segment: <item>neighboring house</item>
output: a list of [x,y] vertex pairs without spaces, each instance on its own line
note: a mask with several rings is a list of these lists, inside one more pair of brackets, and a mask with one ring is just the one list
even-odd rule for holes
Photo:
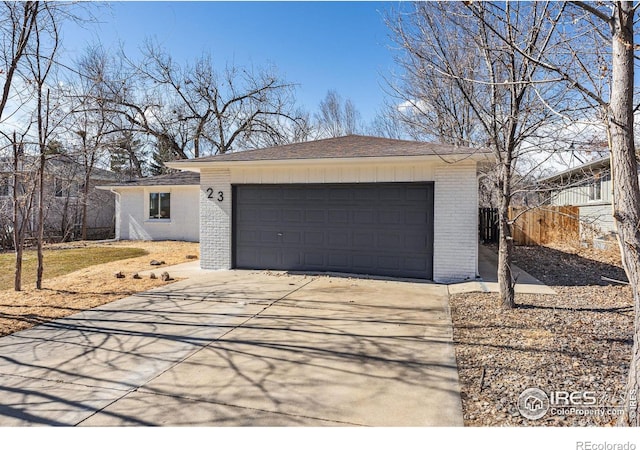
[[199,173],[179,172],[170,174],[132,180],[115,184],[99,186],[99,189],[111,191],[116,194],[116,227],[115,231],[116,239],[129,240],[180,240],[197,242],[199,238],[199,194],[200,190]]
[[596,238],[609,237],[615,233],[615,226],[612,214],[612,187],[610,173],[610,161],[608,156],[603,158],[599,158],[576,167],[545,178],[539,181],[542,194],[541,203],[557,206],[578,206],[582,240],[590,240]]
[[[86,205],[87,235],[88,239],[109,238],[113,236],[114,224],[114,207],[113,194],[95,189],[95,185],[117,180],[117,175],[110,171],[94,168],[89,179],[89,186],[87,198],[83,196],[85,173],[84,167],[69,156],[61,154],[47,157],[44,175],[44,226],[45,238],[53,240],[69,240],[81,237],[82,218]],[[28,204],[31,197],[31,208],[22,210],[22,214],[28,214],[26,237],[32,237],[37,234],[38,196],[36,185],[38,161],[36,157],[23,155],[19,161],[18,178],[19,194],[23,205]],[[14,175],[12,160],[8,158],[0,158],[0,215],[3,230],[10,235],[13,206],[13,185]]]
[[[478,249],[478,197],[477,164],[489,158],[484,151],[436,144],[360,136],[342,137],[166,163],[169,167],[199,173],[199,235],[202,269],[225,269],[238,268],[339,272],[428,279],[443,283],[477,277]],[[178,205],[188,202],[188,193],[184,191],[184,200],[176,201],[177,181],[166,191],[151,179],[150,185],[111,188],[119,194],[120,238],[184,238],[188,233],[164,234],[154,233],[162,220],[187,222],[187,212],[197,224],[195,206],[177,212]],[[155,209],[148,211],[156,193],[171,193],[171,219],[157,219]],[[178,179],[175,174],[163,179]]]

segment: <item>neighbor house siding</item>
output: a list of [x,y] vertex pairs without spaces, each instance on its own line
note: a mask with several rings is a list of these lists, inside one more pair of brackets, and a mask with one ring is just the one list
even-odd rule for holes
[[601,182],[601,199],[597,200],[590,200],[589,195],[590,189],[588,185],[578,186],[567,188],[560,191],[551,197],[551,204],[557,206],[574,206],[591,205],[605,202],[610,204],[611,200],[611,181],[607,178]]
[[595,205],[583,206],[579,207],[581,236],[584,239],[590,239],[594,237],[593,234],[600,235],[612,233],[616,230],[612,212],[612,207],[610,203],[603,203]]
[[[200,221],[201,265],[203,269],[228,269],[232,267],[231,203],[231,184],[349,183],[408,182],[435,181],[434,216],[434,281],[447,282],[474,278],[477,273],[477,190],[476,163],[472,161],[449,164],[441,162],[429,162],[377,165],[363,161],[357,164],[329,164],[306,166],[287,165],[258,168],[201,169],[201,217]],[[218,191],[222,191],[225,200],[219,203],[215,198]],[[208,198],[207,191],[210,187],[214,193],[212,199]]]
[[[117,198],[117,207],[120,219],[117,225],[116,238],[126,240],[180,240],[197,242],[199,238],[199,229],[198,222],[199,212],[198,185],[194,186],[167,186],[130,188],[121,190]],[[148,199],[151,192],[171,192],[171,218],[167,220],[148,220],[149,208]]]

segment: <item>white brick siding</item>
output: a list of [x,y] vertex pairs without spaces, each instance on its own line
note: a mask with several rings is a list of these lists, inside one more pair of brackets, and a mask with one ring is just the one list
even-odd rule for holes
[[200,193],[200,240],[201,268],[206,269],[230,269],[232,265],[231,251],[232,241],[231,237],[232,213],[232,196],[229,169],[202,169],[200,177],[201,182]]
[[[141,186],[133,188],[120,189],[116,199],[116,238],[124,240],[176,240],[197,242],[199,238],[199,229],[198,222],[199,212],[198,186],[168,186],[146,187]],[[170,192],[171,216],[170,220],[149,220],[149,195],[153,192]]]
[[435,172],[434,205],[434,281],[441,282],[459,281],[476,277],[477,272],[478,250],[478,193],[476,170],[476,164],[472,163],[442,164],[437,167]]
[[[200,202],[200,229],[201,267],[205,269],[228,269],[232,267],[232,213],[231,184],[262,184],[361,182],[407,182],[434,181],[434,253],[433,276],[435,282],[449,282],[475,278],[477,271],[477,224],[478,210],[476,161],[469,160],[449,165],[441,161],[387,165],[357,164],[348,165],[328,164],[324,166],[267,167],[253,168],[232,167],[227,169],[216,169],[202,168],[201,173]],[[223,192],[223,202],[217,200],[218,192]],[[208,198],[208,188],[213,189],[213,198]]]

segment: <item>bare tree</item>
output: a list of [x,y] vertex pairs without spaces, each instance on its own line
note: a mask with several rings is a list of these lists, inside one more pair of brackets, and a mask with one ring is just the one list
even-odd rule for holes
[[68,84],[69,88],[65,89],[64,95],[70,104],[70,112],[68,116],[67,137],[71,153],[82,166],[82,181],[79,186],[79,193],[81,229],[80,233],[83,240],[87,239],[87,230],[89,198],[92,177],[95,167],[106,158],[108,149],[113,133],[114,118],[105,99],[108,95],[108,90],[104,81],[107,77],[109,61],[105,52],[97,46],[87,50],[77,63],[77,67],[74,73],[78,75],[73,77]]
[[157,149],[166,155],[155,158],[161,162],[162,158],[182,159],[214,154],[222,154],[235,149],[282,142],[299,133],[305,127],[294,108],[294,85],[284,80],[271,68],[253,70],[228,64],[223,71],[216,70],[211,57],[204,55],[192,64],[179,65],[165,50],[154,44],[148,42],[143,49],[144,58],[139,64],[129,61],[127,70],[113,71],[109,80],[110,94],[107,99],[111,106],[111,111],[120,114],[127,126],[127,132],[151,136]]
[[327,137],[338,137],[358,133],[360,129],[360,114],[351,100],[349,99],[344,100],[336,90],[329,90],[324,99],[320,102],[319,109],[315,116],[316,124],[320,136]]
[[546,21],[550,5],[541,2],[498,5],[484,2],[473,4],[474,12],[462,4],[418,2],[411,13],[398,15],[394,29],[397,39],[405,53],[403,65],[408,71],[403,85],[394,89],[405,97],[408,110],[404,115],[414,123],[423,123],[422,130],[432,128],[446,141],[455,144],[487,147],[491,149],[496,161],[497,184],[496,188],[499,193],[499,231],[498,279],[501,303],[506,309],[515,306],[514,283],[511,271],[512,245],[509,206],[515,193],[513,189],[517,165],[527,151],[527,143],[553,116],[546,104],[559,105],[559,93],[551,88],[535,89],[539,68],[497,38],[491,27],[499,28],[509,42],[524,42],[525,46],[547,48],[554,29]]
[[34,87],[36,100],[35,117],[37,127],[38,167],[38,194],[37,217],[38,222],[37,243],[37,255],[38,261],[36,283],[36,288],[41,290],[44,268],[43,244],[44,240],[45,204],[45,176],[47,153],[52,132],[55,127],[56,120],[53,113],[55,106],[52,102],[50,89],[47,84],[48,79],[54,68],[60,40],[58,25],[59,19],[56,5],[49,3],[39,3],[40,10],[34,24],[32,42],[25,58],[29,66],[31,81]]
[[[27,51],[38,15],[40,8],[39,2],[3,2],[0,6],[0,43],[1,49],[0,56],[4,78],[2,85],[2,95],[0,99],[0,125],[7,119],[6,108],[10,100],[16,103],[20,103],[24,101],[20,94],[20,88],[16,89],[16,76]],[[14,289],[17,291],[21,290],[22,261],[23,257],[25,221],[29,213],[20,201],[19,188],[20,184],[19,163],[18,157],[23,148],[23,141],[19,140],[16,132],[11,133],[7,130],[2,130],[3,135],[9,143],[12,150],[12,211],[12,227],[15,256]],[[18,83],[23,82],[20,77]]]
[[[640,426],[640,419],[637,395],[640,389],[640,251],[640,191],[634,129],[634,113],[640,108],[634,104],[636,47],[634,40],[636,13],[640,5],[631,1],[619,1],[595,3],[576,1],[557,4],[558,13],[547,16],[549,26],[568,23],[572,25],[557,30],[560,35],[558,48],[552,52],[539,45],[526,46],[509,40],[502,30],[491,28],[492,33],[505,45],[547,74],[549,80],[566,86],[581,96],[581,102],[574,114],[588,114],[601,117],[606,125],[610,152],[613,193],[612,207],[624,267],[632,288],[635,308],[634,340],[624,402],[624,412],[618,424]],[[476,5],[470,5],[470,10],[479,17],[481,13]],[[585,36],[591,42],[585,43]]]

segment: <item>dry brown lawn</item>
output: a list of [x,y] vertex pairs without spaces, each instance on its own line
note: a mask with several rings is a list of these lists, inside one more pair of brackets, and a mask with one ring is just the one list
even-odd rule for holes
[[[122,248],[124,253],[130,254],[132,249],[141,249],[147,253],[136,257],[87,266],[76,271],[44,280],[42,290],[36,290],[32,283],[23,285],[23,290],[19,292],[7,288],[0,290],[0,336],[10,334],[56,318],[63,317],[87,309],[99,306],[121,298],[168,283],[147,277],[140,279],[133,279],[132,274],[154,268],[149,263],[153,259],[167,263],[157,269],[158,275],[171,265],[188,262],[187,255],[199,256],[199,244],[173,241],[152,242],[144,241],[130,241],[93,243],[88,241],[53,245],[48,248],[64,251],[80,248],[95,247]],[[126,277],[121,279],[115,278],[114,272],[122,271]]]

